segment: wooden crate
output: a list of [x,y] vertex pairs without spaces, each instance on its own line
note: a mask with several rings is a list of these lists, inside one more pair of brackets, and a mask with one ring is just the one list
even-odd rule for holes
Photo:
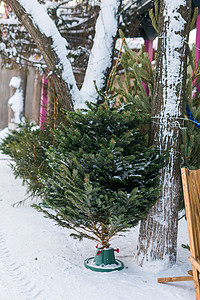
[[191,255],[189,259],[192,265],[193,270],[188,272],[191,276],[170,277],[166,278],[158,278],[159,283],[171,282],[180,281],[187,281],[194,280],[194,284],[196,296],[196,300],[200,300],[200,170],[189,170],[186,168],[182,168],[181,171],[182,180],[184,196],[186,214],[188,230],[189,235],[190,251]]

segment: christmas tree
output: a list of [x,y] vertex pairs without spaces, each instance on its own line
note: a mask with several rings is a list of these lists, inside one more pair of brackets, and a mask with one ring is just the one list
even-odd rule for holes
[[[196,169],[200,168],[200,158],[199,154],[200,150],[200,129],[196,125],[196,123],[192,120],[195,119],[197,123],[200,122],[200,105],[199,107],[200,99],[200,93],[199,89],[200,83],[199,71],[200,65],[200,60],[196,66],[196,54],[195,47],[192,48],[194,49],[188,50],[189,55],[188,66],[187,84],[186,88],[185,103],[186,108],[185,113],[185,119],[182,126],[182,143],[180,148],[183,159],[182,166],[187,167],[191,169]],[[190,112],[188,116],[188,108],[194,118],[191,117]]]
[[[130,103],[134,109],[144,112],[151,116],[151,105],[154,87],[154,69],[149,59],[148,54],[144,52],[144,46],[139,54],[130,49],[125,40],[123,44],[124,51],[120,63],[123,68],[125,77],[125,84],[122,83],[120,76],[116,76],[116,80],[119,86],[113,88],[115,92],[119,94],[119,97],[122,102]],[[180,150],[182,157],[182,165],[191,169],[196,169],[200,168],[200,157],[198,154],[200,150],[200,139],[199,128],[196,127],[194,122],[190,121],[185,107],[188,106],[192,114],[197,122],[200,122],[200,108],[199,104],[200,94],[199,88],[200,84],[200,75],[199,77],[200,60],[196,66],[196,59],[195,46],[192,50],[188,48],[188,53],[187,80],[184,103],[185,109],[185,115],[183,119],[177,120],[177,126],[180,126],[182,134],[182,142],[180,146]],[[149,97],[146,93],[142,81],[149,87]],[[196,14],[198,10],[195,10],[193,23],[194,23]],[[123,40],[124,36],[120,30],[120,35]]]
[[[151,65],[151,62],[148,55],[144,50],[144,45],[139,54],[131,50],[124,39],[124,36],[121,30],[119,32],[121,37],[123,41],[123,45],[124,51],[121,57],[120,64],[123,68],[125,79],[125,84],[121,81],[121,76],[117,75],[115,78],[119,87],[113,86],[114,91],[119,94],[119,98],[122,102],[131,103],[136,110],[140,110],[148,114],[151,114],[151,101],[153,93],[154,75],[154,71]],[[145,89],[142,83],[148,86],[149,92],[149,96],[147,96]]]
[[16,178],[18,177],[22,179],[22,184],[26,186],[28,195],[31,197],[38,196],[42,196],[43,192],[43,187],[42,183],[41,178],[48,177],[48,175],[51,170],[47,163],[46,156],[46,152],[50,145],[55,144],[52,133],[51,133],[49,124],[46,124],[44,131],[34,124],[27,120],[24,124],[19,125],[17,129],[10,132],[8,136],[1,142],[0,146],[0,150],[5,154],[11,156],[10,165]]
[[145,146],[145,124],[149,123],[149,116],[143,113],[131,111],[126,105],[117,106],[113,104],[108,95],[104,95],[104,101],[101,105],[93,104],[88,104],[88,110],[75,112],[69,111],[65,112],[66,119],[58,129],[53,132],[58,146],[48,150],[48,163],[51,171],[43,183],[43,191],[46,202],[53,212],[39,205],[34,205],[38,210],[44,212],[49,218],[53,219],[60,225],[74,230],[73,236],[80,239],[85,237],[96,241],[101,244],[102,249],[109,247],[111,238],[120,232],[122,232],[135,225],[146,216],[150,208],[155,202],[159,194],[158,173],[164,162],[166,154],[161,155],[157,149]]

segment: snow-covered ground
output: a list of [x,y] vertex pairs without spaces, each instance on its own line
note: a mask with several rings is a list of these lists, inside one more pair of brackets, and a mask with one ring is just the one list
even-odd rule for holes
[[9,165],[9,157],[0,153],[0,300],[26,300],[30,299],[47,300],[122,300],[130,299],[143,300],[175,300],[179,299],[190,300],[195,299],[194,282],[182,282],[163,284],[157,284],[157,277],[163,277],[187,275],[187,271],[192,268],[188,260],[189,252],[181,247],[181,243],[188,244],[187,226],[183,218],[180,224],[178,242],[178,255],[177,264],[170,268],[159,263],[142,268],[137,266],[134,257],[137,242],[138,228],[133,229],[124,236],[113,240],[112,247],[120,247],[120,253],[115,256],[123,261],[126,268],[121,271],[116,271],[109,273],[99,273],[86,269],[83,264],[84,259],[95,255],[95,245],[92,241],[84,240],[80,242],[70,237],[70,231],[56,226],[53,221],[44,217],[30,206],[35,200],[28,200],[21,206],[12,207],[13,203],[23,200],[26,196],[26,189],[22,187],[20,180],[15,180]]

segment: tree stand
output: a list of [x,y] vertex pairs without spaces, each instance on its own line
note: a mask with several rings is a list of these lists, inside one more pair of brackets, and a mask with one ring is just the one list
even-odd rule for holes
[[113,248],[104,248],[106,249],[97,248],[97,251],[95,257],[92,257],[85,260],[84,263],[85,267],[92,270],[92,271],[101,272],[109,272],[117,270],[121,270],[124,268],[124,264],[119,260],[115,259],[115,256],[114,251],[120,252],[119,251],[118,249],[114,250]]

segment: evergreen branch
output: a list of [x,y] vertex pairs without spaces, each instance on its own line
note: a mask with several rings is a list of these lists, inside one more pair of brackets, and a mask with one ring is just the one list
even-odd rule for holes
[[[90,233],[94,233],[97,237],[99,237],[98,234],[96,234],[92,229],[91,230],[89,225],[87,229],[85,226],[79,224],[78,226],[76,225],[78,224],[74,222],[73,219],[59,211],[58,212],[58,216],[60,215],[63,219],[69,223],[73,224],[75,226],[70,226],[71,228],[72,229],[77,232],[81,234],[87,235],[87,237],[91,237],[86,233],[84,233],[85,231]],[[83,230],[82,232],[75,228],[77,227],[79,228]],[[98,240],[92,237],[90,238],[93,239]],[[42,211],[46,213],[46,211]],[[68,224],[67,227],[69,226]]]
[[159,11],[158,7],[159,9],[158,0],[155,0],[154,4],[155,10],[155,18],[157,25],[159,22],[158,21],[159,15]]
[[153,26],[157,33],[158,33],[158,27],[156,19],[154,13],[153,8],[149,10],[149,15]]
[[113,82],[116,71],[117,70],[117,66],[119,62],[120,57],[122,50],[123,44],[125,40],[125,36],[124,38],[123,36],[120,48],[117,59],[115,65],[110,74],[109,77],[106,88],[106,92],[108,93],[112,87]]
[[195,27],[196,20],[198,15],[199,8],[197,6],[196,8],[195,6],[193,15],[190,25],[190,31],[194,29]]

